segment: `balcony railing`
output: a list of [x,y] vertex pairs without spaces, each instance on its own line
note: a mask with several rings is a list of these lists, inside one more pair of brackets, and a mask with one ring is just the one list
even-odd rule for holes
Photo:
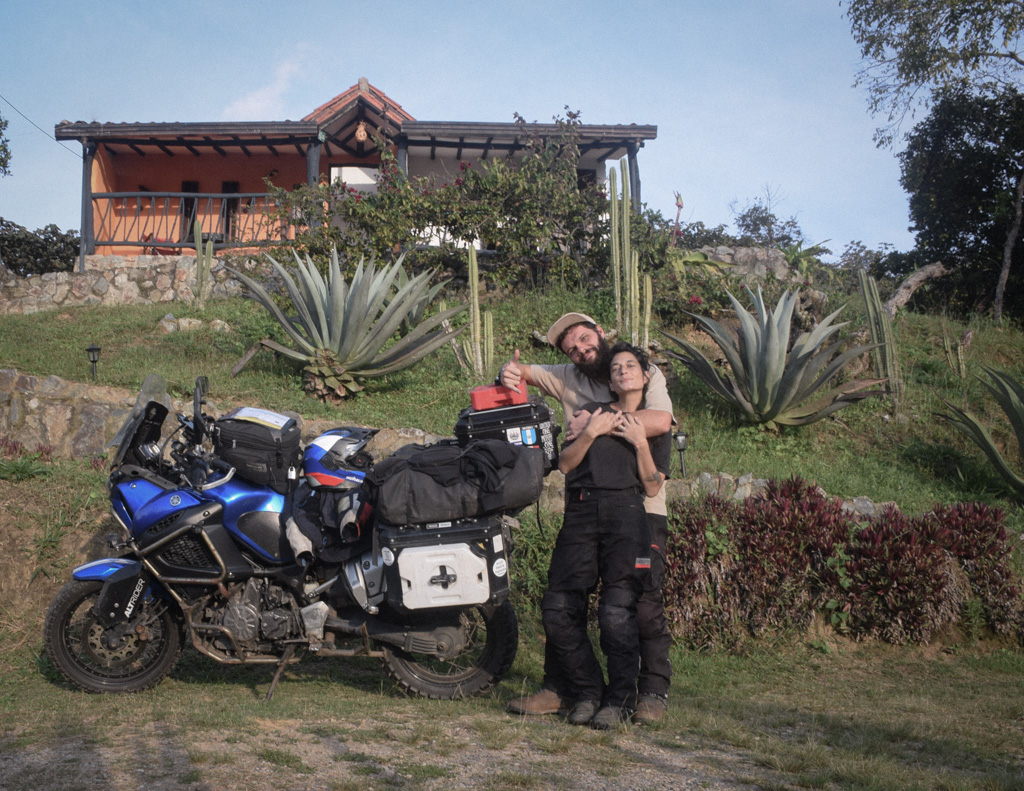
[[294,229],[287,223],[282,223],[275,214],[277,205],[267,193],[255,193],[110,192],[93,194],[93,238],[81,240],[93,251],[98,246],[141,248],[139,252],[172,254],[195,246],[194,225],[197,219],[201,224],[202,242],[213,241],[215,249],[262,246],[294,237]]

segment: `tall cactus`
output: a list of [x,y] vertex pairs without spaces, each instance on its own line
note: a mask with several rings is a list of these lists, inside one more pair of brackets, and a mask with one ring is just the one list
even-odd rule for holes
[[[629,337],[634,345],[640,342],[640,303],[639,254],[631,248],[631,212],[630,191],[627,164],[623,159],[620,163],[622,187],[621,197],[618,191],[618,180],[614,167],[609,171],[612,274],[615,294],[616,314],[616,326],[620,337]],[[623,305],[623,298],[627,304]]]
[[861,268],[858,272],[859,284],[865,301],[871,342],[876,345],[871,354],[876,374],[879,378],[884,377],[888,380],[887,388],[895,403],[899,405],[903,391],[903,384],[895,339],[892,329],[891,316],[881,302],[875,280]]
[[650,323],[652,311],[653,297],[653,282],[650,274],[644,274],[644,311],[643,322],[642,343],[641,348],[645,350],[650,349]]
[[621,333],[622,325],[622,294],[621,279],[622,268],[620,238],[620,223],[619,216],[620,212],[616,172],[614,166],[609,172],[610,220],[610,241],[612,276],[616,314],[616,327]]
[[479,274],[477,257],[475,249],[471,244],[468,249],[468,265],[469,317],[470,338],[463,341],[467,357],[474,372],[478,377],[483,375],[483,355],[481,345],[481,319],[479,299]]
[[495,370],[494,361],[494,345],[493,314],[489,310],[483,313],[483,369],[480,375],[486,375]]

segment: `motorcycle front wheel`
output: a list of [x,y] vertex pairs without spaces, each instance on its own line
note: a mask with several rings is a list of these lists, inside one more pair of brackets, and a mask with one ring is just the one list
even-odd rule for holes
[[104,584],[98,581],[71,581],[60,590],[48,609],[44,628],[46,653],[68,682],[83,690],[98,693],[118,693],[137,692],[155,686],[171,671],[177,662],[182,650],[182,628],[166,605],[153,600],[143,603],[137,615],[131,622],[132,628],[120,633],[117,629],[105,629],[92,612]]
[[512,666],[518,647],[518,624],[514,609],[509,601],[495,607],[479,606],[465,610],[460,616],[460,624],[467,637],[466,650],[454,659],[446,660],[427,654],[408,653],[388,644],[384,646],[384,663],[387,674],[394,682],[407,691],[424,697],[436,699],[455,699],[479,694],[490,689],[504,677]]

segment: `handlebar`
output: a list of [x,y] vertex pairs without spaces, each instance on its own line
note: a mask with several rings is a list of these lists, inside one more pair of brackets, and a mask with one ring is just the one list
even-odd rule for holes
[[218,459],[214,459],[209,462],[211,468],[219,471],[226,472],[226,475],[212,482],[196,486],[197,489],[204,492],[227,483],[233,478],[236,472],[236,468]]

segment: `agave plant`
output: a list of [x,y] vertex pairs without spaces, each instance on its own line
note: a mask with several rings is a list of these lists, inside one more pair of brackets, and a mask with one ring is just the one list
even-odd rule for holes
[[774,428],[778,425],[805,425],[816,421],[862,399],[883,392],[867,389],[882,383],[885,379],[863,379],[843,383],[822,394],[817,392],[851,360],[873,347],[859,346],[840,352],[836,334],[846,323],[832,324],[841,308],[825,318],[812,331],[801,333],[790,349],[789,342],[793,315],[800,293],[785,291],[774,310],[766,310],[760,288],[756,293],[752,292],[756,316],[750,313],[727,291],[739,322],[738,332],[733,333],[711,318],[690,313],[722,350],[732,372],[722,372],[692,344],[668,333],[663,333],[682,349],[682,353],[666,351],[667,355],[681,361],[717,394],[740,409],[748,421]]
[[[988,457],[997,471],[1017,498],[1024,499],[1024,479],[1012,471],[1000,453],[989,431],[972,415],[946,401],[945,404],[952,410],[953,414],[939,414],[939,417],[947,421],[969,437]],[[993,395],[1005,414],[1015,433],[1022,458],[1024,458],[1024,386],[1006,373],[985,366],[984,371],[992,382],[981,381]]]
[[271,256],[266,256],[282,279],[297,316],[287,316],[263,287],[248,276],[233,270],[234,275],[250,290],[247,295],[261,303],[276,319],[294,344],[293,348],[269,339],[262,339],[263,345],[290,358],[304,363],[304,387],[321,398],[343,398],[362,389],[361,380],[393,373],[413,365],[458,333],[447,330],[446,321],[466,308],[457,306],[418,322],[394,343],[388,345],[404,322],[410,322],[417,314],[434,272],[427,271],[410,278],[404,275],[401,259],[378,270],[376,263],[360,261],[350,284],[343,278],[336,249],[332,252],[326,281],[307,254],[305,262],[295,253],[297,278]]

